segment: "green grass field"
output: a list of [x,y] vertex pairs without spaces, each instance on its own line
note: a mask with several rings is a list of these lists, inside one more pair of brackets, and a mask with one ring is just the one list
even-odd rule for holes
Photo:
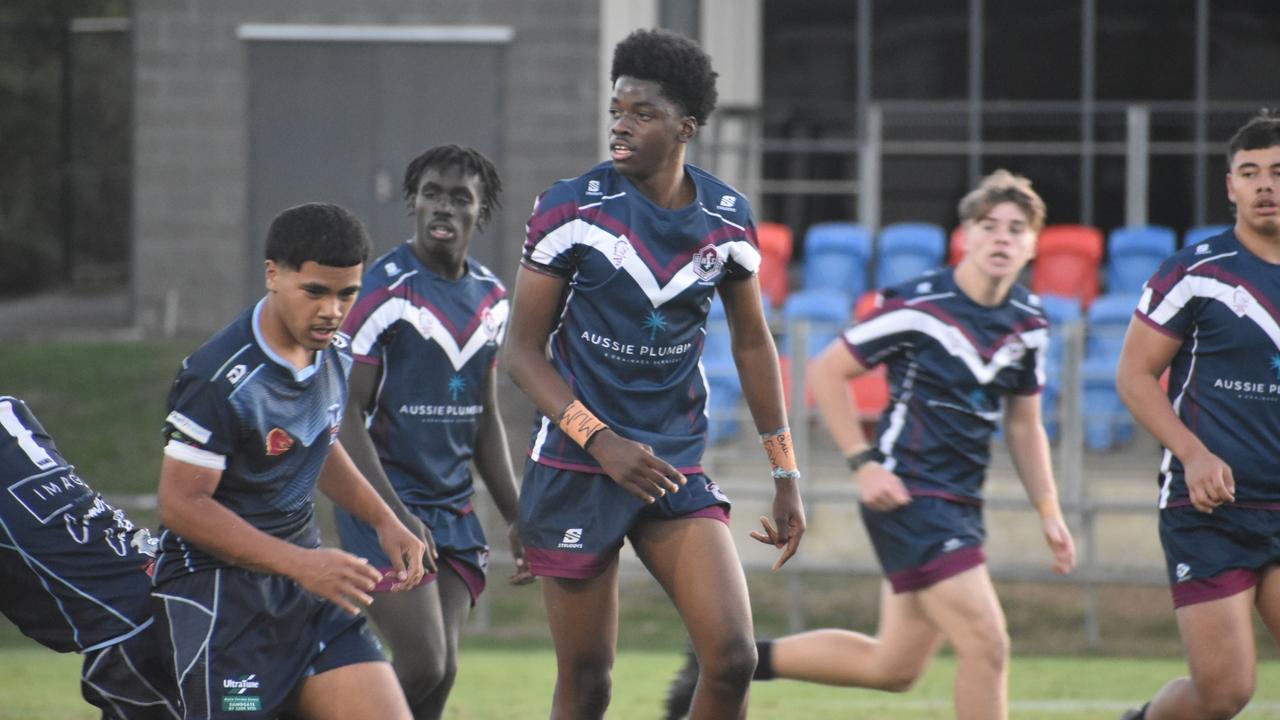
[[[1185,671],[1182,662],[1173,660],[1102,658],[1023,657],[1014,659],[1011,677],[1011,718],[1026,720],[1113,720],[1134,701],[1149,696],[1169,678]],[[503,720],[547,717],[554,676],[554,659],[551,649],[483,645],[463,646],[459,677],[445,717],[457,720]],[[954,668],[950,658],[941,657],[913,690],[900,696],[782,681],[754,685],[750,708],[751,717],[814,720],[857,718],[861,720],[917,720],[951,718],[949,695]],[[9,720],[91,720],[97,716],[78,696],[78,656],[55,654],[31,644],[0,647],[0,717]],[[650,720],[659,717],[659,701],[681,657],[672,651],[633,651],[621,653],[614,670],[614,694],[609,717],[615,720]],[[1259,669],[1258,694],[1241,718],[1280,718],[1280,663],[1266,662]]]

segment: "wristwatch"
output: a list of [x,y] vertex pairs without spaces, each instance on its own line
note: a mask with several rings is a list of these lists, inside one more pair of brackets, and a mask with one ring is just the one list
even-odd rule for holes
[[869,462],[883,462],[886,456],[878,449],[874,447],[868,447],[858,452],[845,457],[848,468],[852,472],[856,472],[861,467]]

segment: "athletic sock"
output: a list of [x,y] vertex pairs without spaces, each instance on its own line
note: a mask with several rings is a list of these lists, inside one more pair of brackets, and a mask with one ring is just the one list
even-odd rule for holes
[[758,662],[753,677],[754,681],[770,680],[774,678],[774,671],[772,663],[772,651],[773,641],[769,640],[757,640],[756,645],[758,656]]

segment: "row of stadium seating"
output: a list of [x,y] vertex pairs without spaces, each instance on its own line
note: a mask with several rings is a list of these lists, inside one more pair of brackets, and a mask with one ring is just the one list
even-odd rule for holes
[[[1103,233],[1094,226],[1056,225],[1043,228],[1029,276],[1030,288],[1040,296],[1053,329],[1042,404],[1047,432],[1056,438],[1065,326],[1082,320],[1086,327],[1084,361],[1081,370],[1085,446],[1099,452],[1129,440],[1133,427],[1114,389],[1114,374],[1124,334],[1143,283],[1176,248],[1176,233],[1163,226],[1123,227],[1110,232],[1103,266]],[[803,357],[812,359],[854,318],[866,315],[874,296],[867,288],[868,274],[877,288],[902,282],[943,264],[944,233],[941,227],[925,223],[900,223],[885,227],[877,238],[873,263],[870,234],[856,224],[833,222],[811,226],[806,234],[801,289],[788,293],[787,264],[791,255],[791,234],[786,226],[763,222],[758,229],[763,260],[760,275],[767,317],[781,304],[779,348],[784,367],[784,383],[789,391],[792,328],[802,321],[808,328]],[[712,390],[712,441],[734,436],[738,430],[735,409],[742,393],[731,356],[723,308],[716,302],[709,322],[704,360]],[[861,414],[868,421],[875,419],[888,403],[888,390],[882,368],[853,382]],[[1193,244],[1225,230],[1227,226],[1201,226],[1185,232],[1183,244]],[[960,227],[951,232],[947,262],[954,266],[963,255],[963,237]]]

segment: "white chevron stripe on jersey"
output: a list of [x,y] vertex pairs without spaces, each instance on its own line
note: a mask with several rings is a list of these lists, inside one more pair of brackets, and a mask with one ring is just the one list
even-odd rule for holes
[[[675,273],[664,287],[624,236],[615,235],[600,227],[580,219],[576,219],[560,226],[542,238],[531,251],[530,258],[535,262],[551,266],[555,257],[570,249],[575,244],[590,247],[611,259],[618,257],[617,248],[619,242],[626,243],[628,251],[621,254],[620,268],[630,275],[655,308],[669,301],[700,280],[692,254],[685,265]],[[761,257],[758,250],[745,240],[735,240],[716,245],[715,249],[721,260],[731,259],[749,271],[754,272],[759,268]]]
[[362,325],[360,330],[352,339],[352,352],[358,355],[368,355],[379,338],[377,328],[387,328],[400,319],[411,326],[425,339],[432,340],[444,351],[455,371],[459,370],[491,339],[501,344],[509,314],[509,303],[504,297],[490,307],[492,331],[481,321],[461,346],[447,328],[445,322],[428,308],[416,306],[404,298],[389,298],[374,311]]
[[1255,296],[1242,286],[1233,286],[1214,278],[1195,275],[1185,275],[1164,296],[1156,307],[1150,307],[1153,292],[1148,288],[1144,291],[1138,307],[1148,309],[1147,314],[1152,321],[1164,327],[1194,296],[1215,300],[1225,305],[1240,317],[1246,316],[1268,336],[1276,347],[1280,350],[1280,325]]
[[[937,341],[948,353],[962,361],[980,384],[989,384],[1000,371],[1013,365],[1025,355],[1025,349],[1041,349],[1048,343],[1047,329],[1039,328],[1023,331],[1017,334],[1025,348],[1016,346],[1007,340],[996,351],[989,362],[983,360],[980,353],[967,336],[957,328],[926,312],[908,307],[899,309],[890,311],[857,324],[845,332],[845,337],[850,344],[858,345],[878,337],[915,330],[925,334]],[[1037,376],[1040,381],[1040,368],[1037,366]]]

